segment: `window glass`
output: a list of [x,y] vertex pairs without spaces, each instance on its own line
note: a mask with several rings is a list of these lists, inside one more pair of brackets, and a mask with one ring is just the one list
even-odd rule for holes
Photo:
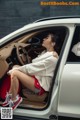
[[80,62],[80,26],[77,26],[74,34],[72,42],[69,53],[67,61],[70,62]]

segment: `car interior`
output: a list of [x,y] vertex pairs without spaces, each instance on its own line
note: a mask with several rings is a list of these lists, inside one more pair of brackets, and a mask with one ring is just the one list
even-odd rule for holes
[[[13,68],[13,66],[18,65],[22,66],[23,65],[31,63],[34,58],[38,56],[41,52],[45,50],[45,49],[42,45],[43,38],[45,37],[47,32],[51,32],[51,33],[55,34],[55,38],[57,42],[56,43],[57,45],[56,50],[58,54],[59,55],[60,55],[61,49],[63,45],[65,38],[67,34],[67,31],[65,27],[54,27],[50,28],[41,29],[26,33],[16,37],[6,44],[5,45],[5,46],[0,49],[0,106],[5,99],[6,92],[8,92],[10,87],[10,77],[7,73],[9,70]],[[23,102],[18,106],[21,108],[28,108],[41,109],[45,108],[47,104],[49,99],[49,95],[50,91],[45,93],[44,94],[40,96],[34,93],[28,89],[21,86],[20,85],[19,93],[23,98]]]

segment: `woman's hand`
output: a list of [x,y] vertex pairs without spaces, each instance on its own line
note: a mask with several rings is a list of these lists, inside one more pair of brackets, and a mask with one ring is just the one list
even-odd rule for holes
[[6,73],[9,75],[11,75],[12,71],[13,70],[10,70]]
[[17,68],[17,71],[20,66],[19,65],[15,65],[14,67],[13,65],[13,68],[7,72],[8,76],[9,74],[10,76],[14,69],[15,71]]

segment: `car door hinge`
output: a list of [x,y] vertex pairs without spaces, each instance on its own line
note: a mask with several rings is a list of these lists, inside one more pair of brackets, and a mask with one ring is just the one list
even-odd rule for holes
[[49,118],[51,120],[57,120],[58,119],[57,115],[50,115]]

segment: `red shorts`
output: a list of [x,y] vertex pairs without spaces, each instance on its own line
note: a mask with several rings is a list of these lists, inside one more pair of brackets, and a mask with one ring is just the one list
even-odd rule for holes
[[45,92],[45,91],[40,85],[36,77],[35,76],[31,76],[34,78],[35,82],[34,81],[35,90],[35,94],[37,90],[38,91],[37,94],[40,95],[44,94]]

